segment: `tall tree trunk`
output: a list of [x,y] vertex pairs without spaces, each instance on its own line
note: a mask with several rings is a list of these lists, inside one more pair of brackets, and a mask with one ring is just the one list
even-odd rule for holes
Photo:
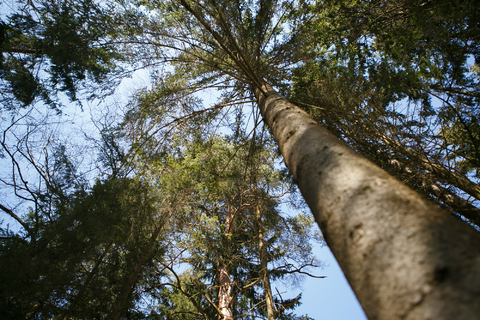
[[332,251],[369,319],[478,319],[480,310],[480,235],[463,223],[451,218],[449,214],[429,202],[360,155],[356,153],[318,124],[306,113],[276,93],[269,84],[254,88],[259,108],[265,122],[270,128],[278,144],[287,166],[292,174],[324,235],[326,241]]
[[219,320],[233,320],[233,316],[232,311],[230,306],[231,298],[231,281],[226,265],[220,261],[217,268],[219,281],[219,292],[218,296],[219,302],[219,309],[221,313],[219,316]]
[[[220,255],[217,257],[218,261],[217,268],[219,284],[218,303],[218,307],[221,313],[218,318],[221,320],[233,320],[233,314],[231,308],[232,291],[230,275],[229,275],[227,267],[224,263],[224,257]],[[234,216],[233,207],[233,203],[228,199],[226,218],[225,219],[225,232],[227,235],[231,233]]]
[[263,230],[261,215],[257,199],[255,204],[256,216],[258,227],[258,242],[260,254],[261,272],[263,287],[265,294],[266,305],[267,311],[267,316],[268,320],[274,320],[275,318],[273,298],[270,282],[270,277],[268,269],[267,251],[264,240],[264,228]]

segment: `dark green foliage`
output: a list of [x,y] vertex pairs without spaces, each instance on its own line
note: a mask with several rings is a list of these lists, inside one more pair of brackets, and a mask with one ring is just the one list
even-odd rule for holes
[[19,102],[21,106],[29,105],[38,97],[51,106],[56,106],[56,95],[57,91],[65,92],[72,101],[76,99],[76,92],[88,81],[99,83],[106,82],[108,74],[118,70],[115,62],[121,60],[120,54],[107,40],[116,28],[112,10],[106,5],[98,4],[91,0],[73,1],[60,1],[52,0],[39,3],[28,2],[21,10],[8,16],[6,20],[0,22],[0,50],[1,54],[0,77],[3,81],[2,101],[7,108],[14,108],[17,104],[15,100]]
[[2,70],[0,70],[0,74],[4,80],[6,80],[9,84],[13,94],[17,100],[25,105],[32,103],[37,93],[38,89],[38,84],[35,78],[32,73],[32,69],[29,64],[25,59],[20,59],[16,60],[9,60],[5,61],[2,65]]
[[[32,219],[28,222],[32,230],[38,231],[33,241],[22,240],[19,235],[3,234],[9,240],[2,240],[0,266],[1,272],[0,281],[3,289],[1,295],[1,313],[5,319],[26,318],[50,318],[62,315],[79,319],[103,318],[108,313],[122,287],[125,278],[136,265],[138,258],[142,253],[155,224],[157,210],[155,203],[146,186],[134,180],[125,179],[97,183],[89,193],[79,189],[67,197],[63,197],[50,214],[51,219],[43,220],[41,224],[34,217],[36,212],[32,212]],[[160,242],[153,250],[157,256],[161,255],[162,250]],[[133,294],[129,303],[136,298]]]

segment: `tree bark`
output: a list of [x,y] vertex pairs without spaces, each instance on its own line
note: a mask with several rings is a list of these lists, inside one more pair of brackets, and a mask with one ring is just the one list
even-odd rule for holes
[[219,310],[222,312],[219,316],[219,320],[233,320],[233,315],[230,307],[231,297],[231,280],[227,269],[225,264],[219,263],[217,268],[219,281],[219,292],[218,296],[219,302]]
[[270,128],[287,165],[321,229],[326,240],[369,319],[445,319],[478,319],[480,309],[480,234],[426,200],[362,156],[356,153],[318,124],[305,112],[276,93],[269,84],[265,84],[254,89],[259,108],[265,122]]
[[262,224],[261,214],[259,209],[258,198],[255,205],[257,223],[258,225],[258,238],[260,255],[261,271],[262,282],[265,295],[266,306],[267,312],[267,316],[268,320],[274,320],[275,318],[273,298],[270,281],[270,277],[268,269],[268,265],[267,252],[264,240],[264,230]]
[[[219,255],[217,268],[219,283],[218,303],[218,307],[221,313],[218,318],[220,320],[233,320],[233,314],[231,308],[232,293],[231,280],[228,271],[227,266],[224,264],[222,256]],[[225,220],[225,232],[227,235],[231,233],[234,216],[233,211],[233,206],[232,201],[228,200],[226,217]]]

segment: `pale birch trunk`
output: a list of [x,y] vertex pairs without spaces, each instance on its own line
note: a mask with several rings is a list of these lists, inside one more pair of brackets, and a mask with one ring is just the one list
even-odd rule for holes
[[286,163],[322,231],[326,241],[336,258],[369,319],[433,319],[437,320],[458,319],[480,319],[480,235],[463,223],[452,218],[445,212],[426,200],[363,157],[356,153],[318,124],[306,113],[276,93],[267,83],[260,88],[254,88],[261,114],[274,135]]

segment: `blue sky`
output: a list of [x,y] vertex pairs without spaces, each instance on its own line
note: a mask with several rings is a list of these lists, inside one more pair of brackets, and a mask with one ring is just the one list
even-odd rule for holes
[[367,319],[359,303],[350,287],[333,255],[327,246],[321,247],[317,246],[314,251],[317,258],[328,265],[323,271],[318,273],[327,277],[323,279],[316,279],[312,278],[306,279],[303,285],[302,305],[296,309],[296,314],[307,314],[316,320],[365,320]]

